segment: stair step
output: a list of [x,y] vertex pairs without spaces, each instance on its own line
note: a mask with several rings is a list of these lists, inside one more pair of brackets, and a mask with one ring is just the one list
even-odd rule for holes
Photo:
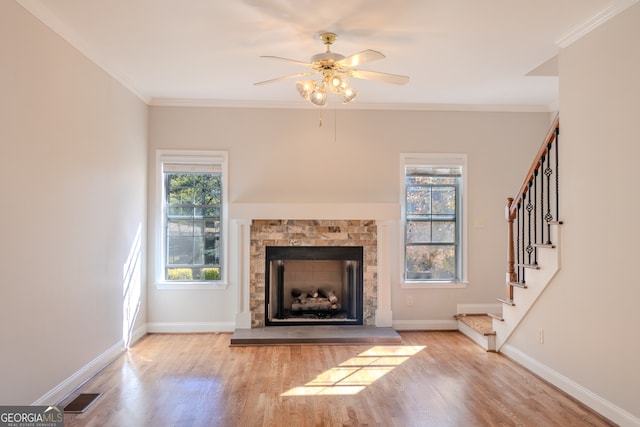
[[515,264],[515,266],[531,269],[540,269],[540,266],[537,264]]
[[497,299],[498,301],[503,303],[507,305],[514,306],[516,305],[514,301],[510,299],[498,298]]
[[551,249],[556,248],[556,245],[554,244],[535,244],[531,245],[537,248],[549,248]]
[[462,322],[477,332],[485,336],[490,335],[495,335],[495,330],[494,332],[491,317],[487,314],[459,314],[455,316],[456,319]]
[[528,288],[526,284],[523,282],[509,282],[508,285],[521,288],[526,289]]
[[504,321],[504,318],[499,314],[488,313],[487,315],[492,318],[500,321]]
[[493,321],[489,314],[459,314],[454,316],[458,321],[458,327],[459,331],[471,339],[487,351],[496,351],[496,333],[493,329]]

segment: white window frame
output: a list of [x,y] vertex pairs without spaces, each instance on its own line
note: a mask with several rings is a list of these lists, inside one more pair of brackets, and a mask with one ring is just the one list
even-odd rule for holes
[[[224,151],[156,150],[155,177],[155,216],[156,230],[155,265],[154,272],[156,289],[177,290],[227,289],[228,285],[229,271],[228,267],[229,263],[228,258],[229,249],[228,234],[229,225],[228,216],[228,153]],[[222,173],[222,195],[221,224],[222,228],[221,275],[220,280],[212,281],[167,281],[164,274],[165,260],[164,211],[164,176],[163,171],[165,163],[172,164],[195,165],[219,165]]]
[[[453,289],[466,288],[468,284],[468,244],[467,231],[468,205],[467,198],[468,194],[467,187],[468,183],[467,162],[467,155],[455,153],[400,153],[400,194],[401,216],[399,231],[399,239],[400,244],[399,251],[400,256],[399,271],[401,288],[413,289],[418,288],[442,288]],[[405,178],[406,166],[441,166],[460,167],[462,172],[461,199],[461,212],[460,225],[462,229],[460,240],[461,248],[460,253],[461,259],[461,278],[456,281],[406,281],[405,276],[405,253],[406,201]]]

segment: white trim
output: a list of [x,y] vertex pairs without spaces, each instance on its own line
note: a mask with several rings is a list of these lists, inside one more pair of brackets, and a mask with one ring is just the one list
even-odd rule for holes
[[555,43],[561,48],[565,48],[617,15],[631,6],[635,4],[639,0],[615,0],[604,9],[581,24],[575,27],[566,34],[560,37]]
[[493,303],[489,304],[457,304],[457,314],[486,314],[491,313],[495,314],[498,313],[502,313],[502,304],[496,303],[496,304]]
[[149,333],[148,332],[147,324],[144,324],[144,325],[137,328],[132,332],[129,343],[128,348],[132,347],[145,336]]
[[468,287],[469,283],[467,282],[444,282],[437,281],[429,282],[409,281],[411,282],[403,281],[399,284],[401,289],[464,289]]
[[307,219],[311,218],[320,220],[351,219],[371,219],[376,221],[395,220],[399,219],[399,205],[395,203],[233,203],[230,207],[230,215],[235,219],[249,221],[256,219]]
[[[154,256],[153,280],[157,289],[170,290],[208,289],[217,290],[223,290],[228,288],[229,268],[229,229],[228,176],[228,151],[188,150],[156,150],[156,157],[154,177],[155,181],[155,203],[151,214],[155,216],[155,235],[157,240]],[[163,258],[165,243],[163,231],[164,188],[163,167],[164,163],[191,165],[206,165],[215,164],[221,166],[222,180],[222,251],[221,280],[216,282],[170,282],[164,280],[164,262]]]
[[[489,112],[551,112],[551,105],[501,105],[479,104],[442,104],[420,103],[350,103],[346,105],[341,103],[331,104],[331,108],[354,110],[375,110],[408,111]],[[152,98],[147,104],[151,106],[226,108],[248,108],[271,109],[319,109],[304,100],[298,101],[268,101],[248,100],[244,101],[236,100],[202,99],[156,98]]]
[[98,373],[124,353],[124,341],[120,340],[110,348],[77,371],[44,395],[31,404],[35,406],[48,405],[53,405],[58,403],[71,393],[82,385]]
[[229,284],[225,282],[162,282],[158,283],[155,283],[155,288],[159,290],[225,290],[229,287]]
[[633,426],[640,427],[640,419],[577,383],[512,346],[513,345],[504,345],[500,351],[502,353],[511,359],[520,364],[545,380],[605,417],[617,424],[624,426]]
[[209,333],[232,332],[236,329],[234,322],[153,322],[147,324],[147,326],[149,333]]
[[453,318],[452,320],[394,320],[392,323],[393,328],[400,331],[407,330],[458,330],[458,322]]

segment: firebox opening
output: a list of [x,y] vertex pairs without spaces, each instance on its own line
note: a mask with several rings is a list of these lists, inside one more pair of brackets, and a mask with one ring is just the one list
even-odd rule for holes
[[265,284],[265,321],[267,325],[318,324],[344,324],[363,325],[363,247],[304,247],[292,246],[286,247],[266,246]]

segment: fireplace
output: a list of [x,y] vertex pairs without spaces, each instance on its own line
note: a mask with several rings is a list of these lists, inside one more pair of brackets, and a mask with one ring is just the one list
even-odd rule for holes
[[[335,259],[323,260],[330,272],[324,272],[325,276],[348,274],[335,272],[346,270],[348,266],[345,261],[359,262],[359,266],[351,266],[358,271],[357,282],[355,296],[348,296],[346,303],[343,295],[340,305],[350,306],[349,300],[356,297],[356,320],[349,320],[349,324],[371,326],[379,320],[381,326],[390,326],[390,312],[388,308],[387,283],[384,281],[384,300],[379,300],[378,255],[378,226],[375,220],[349,220],[321,219],[317,220],[285,219],[252,219],[248,232],[248,249],[250,261],[248,287],[246,291],[248,314],[251,328],[260,328],[266,326],[267,322],[280,322],[271,301],[275,296],[275,291],[271,290],[271,283],[277,280],[273,272],[274,267],[271,261],[267,262],[267,247],[324,248],[337,247],[344,248],[357,248],[362,252],[361,259]],[[291,260],[281,260],[285,267],[285,271],[290,272],[308,267],[298,265]],[[287,299],[293,297],[290,290],[283,294],[284,304],[289,310],[291,303]],[[323,322],[338,322],[334,319],[314,320],[305,324],[314,325]],[[341,279],[336,287],[348,286],[348,280],[345,279],[346,286]],[[381,317],[381,313],[386,314],[385,318]],[[321,260],[315,260],[319,265]],[[332,291],[337,294],[338,289]],[[336,261],[340,266],[335,266]],[[267,275],[269,282],[267,286]]]
[[265,253],[265,324],[269,326],[281,325],[328,324],[351,325],[363,325],[363,246],[267,246]]

